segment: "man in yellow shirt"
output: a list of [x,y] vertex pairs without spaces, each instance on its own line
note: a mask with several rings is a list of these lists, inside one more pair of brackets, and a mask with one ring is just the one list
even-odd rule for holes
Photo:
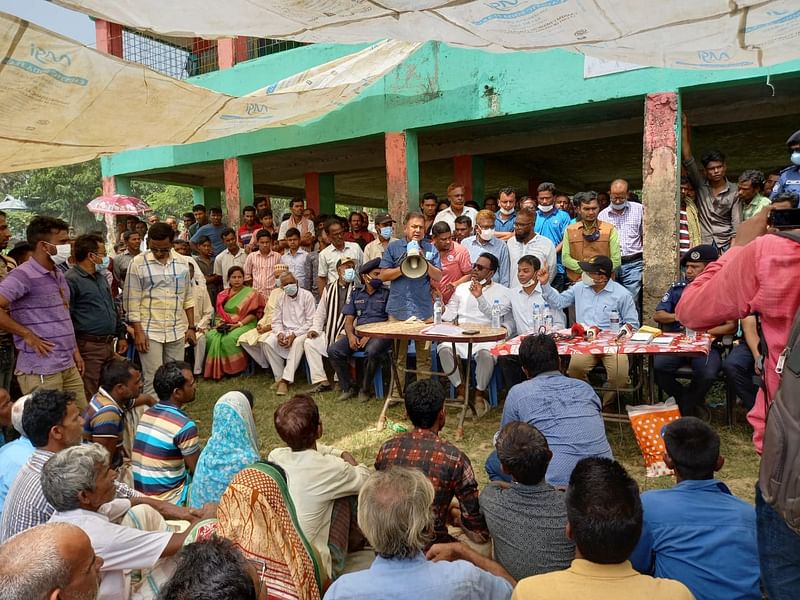
[[643,515],[638,486],[619,463],[608,458],[593,457],[580,460],[572,473],[566,496],[567,520],[566,535],[576,543],[575,559],[568,569],[525,578],[518,583],[511,600],[542,600],[586,597],[595,600],[689,600],[695,597],[683,584],[672,580],[655,578],[640,574],[633,569],[628,559],[638,542],[642,530]]

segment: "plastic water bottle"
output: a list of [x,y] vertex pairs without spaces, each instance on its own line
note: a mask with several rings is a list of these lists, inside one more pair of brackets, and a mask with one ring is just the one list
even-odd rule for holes
[[697,337],[697,332],[693,330],[686,326],[685,331],[685,337],[689,340],[695,340]]
[[617,334],[620,332],[620,316],[618,310],[611,310],[609,319],[610,325],[610,330],[612,333]]
[[433,313],[434,317],[433,318],[434,324],[442,324],[443,308],[444,310],[443,304],[441,298],[437,297],[434,303],[433,308]]
[[491,328],[497,329],[501,327],[501,308],[500,304],[499,299],[495,299],[492,307],[491,318]]
[[545,329],[545,333],[549,334],[552,333],[554,324],[552,311],[550,307],[549,303],[545,303],[542,317],[543,323]]
[[538,335],[540,329],[543,324],[542,319],[541,306],[537,303],[535,303],[533,309],[533,329],[534,335]]

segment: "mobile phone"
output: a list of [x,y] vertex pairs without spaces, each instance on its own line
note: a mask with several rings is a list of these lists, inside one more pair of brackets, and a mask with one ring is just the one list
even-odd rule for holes
[[462,336],[463,335],[476,335],[480,333],[480,331],[476,329],[465,329],[461,331]]
[[780,230],[791,229],[800,229],[800,208],[792,208],[788,209],[776,209],[771,211],[768,217],[768,225],[773,228]]

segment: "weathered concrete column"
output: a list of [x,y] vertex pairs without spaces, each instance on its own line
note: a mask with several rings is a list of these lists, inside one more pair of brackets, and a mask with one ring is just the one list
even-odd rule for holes
[[396,221],[395,230],[401,232],[405,217],[410,207],[418,211],[419,197],[419,168],[417,134],[411,130],[410,131],[385,133],[385,147],[387,182],[388,211]]
[[454,176],[454,181],[461,183],[465,186],[465,200],[475,200],[482,207],[485,194],[485,164],[483,158],[479,156],[469,155],[460,155],[453,158]]
[[193,205],[200,204],[204,206],[208,209],[214,207],[221,208],[221,192],[220,188],[206,187],[192,187]]
[[680,157],[679,139],[680,115],[678,94],[674,92],[648,94],[645,100],[643,154],[644,251],[643,296],[643,310],[642,321],[651,323],[657,303],[679,274],[678,261],[679,177]]
[[[116,194],[127,195],[131,195],[130,178],[119,176],[108,176],[102,178],[102,195],[112,195]],[[114,244],[125,228],[126,224],[124,218],[119,218],[113,215],[105,215],[104,219],[106,226],[106,241],[109,248],[113,248]]]
[[225,38],[219,39],[217,43],[218,65],[220,69],[224,69],[229,68],[241,62],[248,60],[247,37],[236,37],[234,38]]
[[543,182],[537,177],[530,177],[528,180],[527,195],[532,197],[536,199],[538,195],[538,186]]
[[123,58],[122,25],[99,19],[95,20],[96,36],[96,49],[119,58]]
[[227,224],[231,227],[236,228],[240,225],[241,207],[253,204],[254,195],[253,186],[252,160],[244,157],[225,158],[223,167],[224,172],[225,197],[227,212]]
[[310,172],[305,174],[305,197],[307,206],[313,209],[317,215],[322,214],[334,215],[335,211],[335,185],[334,174],[330,173],[322,173]]

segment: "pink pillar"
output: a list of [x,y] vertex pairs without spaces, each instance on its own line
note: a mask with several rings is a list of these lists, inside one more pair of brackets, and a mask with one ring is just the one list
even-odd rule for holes
[[119,58],[123,58],[122,26],[118,24],[99,19],[95,20],[96,36],[96,49]]
[[405,216],[410,207],[414,210],[418,210],[419,196],[419,170],[417,136],[415,132],[409,131],[385,133],[385,147],[387,182],[388,211],[397,222],[396,227],[401,230]]
[[453,158],[454,181],[460,183],[464,186],[464,192],[465,200],[473,200],[473,187],[472,183],[473,179],[473,164],[471,155],[461,155]]
[[247,42],[247,37],[238,37],[234,38],[225,38],[218,40],[217,44],[218,56],[218,64],[220,69],[225,69],[233,66],[248,59]]

